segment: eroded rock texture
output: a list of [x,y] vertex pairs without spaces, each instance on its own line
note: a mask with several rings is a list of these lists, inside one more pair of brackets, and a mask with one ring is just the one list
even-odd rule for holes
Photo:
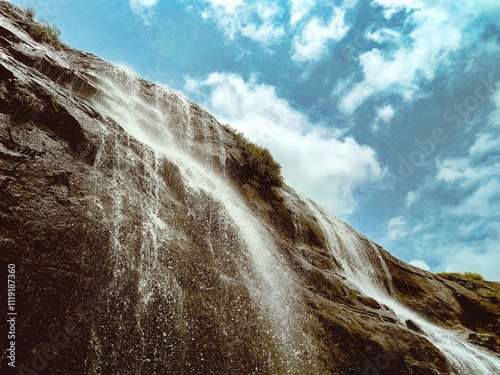
[[17,362],[19,373],[67,374],[500,374],[499,347],[500,319],[497,283],[470,284],[465,280],[442,279],[398,261],[368,239],[285,186],[271,187],[249,168],[235,135],[194,103],[167,88],[147,82],[94,56],[63,45],[59,50],[33,40],[27,31],[33,21],[9,3],[0,1],[0,258],[17,265],[18,285]]

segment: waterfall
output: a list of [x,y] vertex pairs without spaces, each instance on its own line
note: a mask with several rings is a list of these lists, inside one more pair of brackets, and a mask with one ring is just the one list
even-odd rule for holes
[[402,325],[409,319],[415,322],[422,330],[429,341],[442,352],[448,361],[450,373],[458,375],[495,375],[500,373],[500,360],[488,354],[479,348],[466,342],[452,332],[431,323],[396,300],[390,287],[391,283],[390,276],[386,265],[376,246],[363,237],[337,218],[327,214],[307,198],[301,197],[303,201],[309,209],[319,224],[324,235],[328,249],[333,259],[340,263],[340,272],[363,294],[390,308],[396,314]]
[[[245,201],[222,174],[222,166],[212,166],[213,160],[226,160],[225,148],[208,139],[211,133],[220,137],[220,130],[208,129],[210,119],[192,120],[192,104],[181,95],[165,87],[155,85],[144,88],[144,82],[129,72],[116,68],[99,73],[95,83],[103,93],[93,103],[105,120],[118,125],[126,134],[117,133],[118,138],[133,138],[150,147],[140,153],[131,145],[123,146],[123,141],[108,146],[107,157],[114,159],[113,213],[115,261],[113,283],[110,287],[110,294],[119,294],[125,282],[121,275],[128,270],[136,271],[139,279],[137,292],[140,298],[136,306],[137,329],[140,333],[142,351],[146,346],[142,324],[151,299],[163,298],[175,305],[171,316],[180,332],[186,323],[181,321],[188,315],[183,306],[184,293],[177,279],[176,270],[164,267],[159,260],[177,243],[182,243],[186,239],[169,226],[169,213],[161,202],[178,199],[190,200],[185,213],[196,222],[200,215],[207,219],[196,230],[196,236],[202,236],[209,255],[229,265],[226,270],[221,266],[219,277],[223,284],[243,284],[253,301],[251,306],[262,326],[257,329],[272,341],[278,353],[266,353],[268,363],[262,368],[255,369],[256,373],[264,372],[298,374],[318,372],[312,342],[302,325],[308,319],[301,319],[292,277],[278,251],[268,230],[246,205]],[[131,161],[144,175],[136,177],[144,195],[135,196],[123,179],[121,170]],[[162,171],[163,165],[175,166],[179,176],[175,183],[167,184]],[[135,214],[137,226],[134,233],[123,233],[122,221]],[[141,200],[141,212],[135,213],[127,211],[127,200]],[[139,253],[135,253],[133,242],[135,237],[140,238]],[[188,337],[181,337],[180,341],[187,342]],[[233,264],[237,274],[230,271]],[[242,302],[238,309],[246,309]],[[183,192],[172,193],[172,188]],[[219,235],[212,234],[212,230],[218,231]],[[231,237],[231,233],[236,233],[236,239]]]

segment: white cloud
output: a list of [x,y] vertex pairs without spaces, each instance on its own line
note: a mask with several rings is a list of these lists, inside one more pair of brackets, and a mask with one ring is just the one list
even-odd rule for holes
[[[500,87],[498,87],[489,100],[495,105],[495,109],[488,115],[487,128],[482,128],[482,132],[476,134],[476,138],[474,144],[469,149],[469,156],[481,156],[493,152],[498,152],[498,146],[500,143]],[[500,82],[494,83],[498,86]]]
[[205,106],[223,122],[227,122],[246,134],[251,140],[270,149],[273,155],[282,166],[284,176],[289,184],[338,214],[343,215],[350,214],[356,207],[353,191],[366,183],[380,179],[384,173],[377,160],[374,150],[367,146],[358,144],[352,137],[342,137],[337,131],[323,128],[311,123],[304,115],[290,107],[287,101],[277,96],[274,87],[257,83],[254,78],[247,82],[235,74],[219,73],[211,73],[206,80],[188,80],[186,87],[188,91],[195,92],[205,97]]
[[[468,187],[479,183],[483,183],[490,178],[500,175],[500,162],[486,162],[480,158],[498,152],[498,146],[500,142],[500,134],[496,131],[496,126],[493,118],[489,115],[490,121],[484,132],[477,134],[475,141],[468,150],[469,158],[452,158],[441,160],[437,160],[436,164],[438,168],[436,177],[437,181],[443,181],[451,184],[459,182],[461,187]],[[497,107],[493,114],[499,109]],[[476,161],[477,157],[479,161]]]
[[[491,98],[491,102],[492,100],[496,107],[496,108],[489,116],[489,122],[493,128],[500,128],[500,87],[498,87],[496,91],[494,93]],[[498,82],[497,85],[499,84]]]
[[158,1],[159,0],[130,0],[129,2],[131,7],[133,8],[136,7],[140,7],[149,8],[155,6]]
[[241,33],[251,39],[265,43],[273,41],[279,41],[284,36],[285,32],[282,26],[276,26],[274,22],[275,18],[279,16],[281,9],[276,6],[272,6],[264,3],[258,3],[256,12],[261,21],[260,26],[250,22],[246,25],[242,27]]
[[327,49],[329,42],[334,41],[339,41],[346,35],[349,28],[345,23],[345,10],[335,7],[331,20],[326,24],[318,18],[314,17],[305,25],[300,34],[295,36],[293,39],[293,49],[294,51],[292,59],[299,61],[304,61],[317,60]]
[[472,156],[482,155],[494,149],[497,149],[500,144],[500,135],[496,135],[485,133],[479,133],[476,137],[475,143],[471,146],[468,153]]
[[395,112],[392,106],[391,105],[387,105],[377,109],[377,117],[383,121],[385,122],[389,122],[393,117],[395,113]]
[[408,234],[407,225],[405,219],[401,216],[400,216],[392,218],[388,223],[387,226],[387,232],[386,239],[390,241],[391,241],[395,240],[404,236]]
[[473,215],[483,217],[487,217],[491,215],[492,201],[494,198],[498,199],[500,195],[500,181],[495,180],[491,180],[482,185],[459,205],[451,209],[451,213],[455,215]]
[[442,252],[445,256],[439,268],[443,269],[446,272],[476,272],[484,276],[486,279],[491,280],[500,281],[500,273],[498,265],[500,264],[500,251],[498,251],[498,242],[495,240],[489,240],[481,243],[480,248],[472,248],[466,245],[460,245],[444,249]]
[[267,45],[275,44],[280,42],[285,33],[283,26],[279,25],[278,19],[284,10],[276,4],[271,4],[265,1],[260,1],[248,3],[238,0],[204,0],[210,7],[202,13],[202,19],[213,19],[224,32],[229,39],[233,40],[238,33],[244,36]]
[[372,31],[367,31],[365,35],[366,40],[370,40],[380,44],[381,43],[391,42],[396,43],[401,39],[401,35],[397,32],[393,30],[387,28],[383,28],[378,30]]
[[[447,62],[449,54],[460,47],[461,33],[446,10],[438,7],[423,7],[415,9],[406,22],[415,26],[414,30],[408,35],[409,39],[408,43],[396,43],[395,48],[391,53],[383,52],[378,49],[373,49],[360,55],[359,60],[364,76],[364,80],[355,84],[353,88],[344,94],[340,102],[340,109],[347,113],[351,113],[371,96],[389,89],[401,95],[407,100],[411,100],[418,87],[419,82],[423,80],[431,81],[437,68],[442,64]],[[378,3],[392,4],[394,10],[405,1],[378,1]]]
[[406,196],[406,200],[405,205],[406,203],[406,208],[409,208],[413,206],[415,202],[419,199],[420,195],[421,194],[417,191],[409,191]]
[[224,8],[224,10],[230,13],[234,13],[236,7],[237,7],[243,4],[243,0],[206,0],[206,2],[210,3],[213,7],[217,7],[219,6]]
[[295,25],[296,24],[309,14],[316,4],[316,0],[290,0],[291,9],[290,12],[291,13],[290,20],[290,25]]
[[373,4],[381,6],[384,8],[384,15],[386,18],[390,18],[396,13],[403,10],[408,11],[415,9],[418,9],[422,6],[422,2],[419,0],[373,0]]
[[[312,12],[318,4],[318,0],[289,0],[288,4],[289,16],[288,25],[284,18],[288,14],[280,2],[271,2],[263,0],[248,1],[238,0],[205,0],[206,7],[201,14],[203,19],[215,21],[219,28],[223,30],[227,37],[232,41],[240,35],[262,43],[267,46],[281,43],[286,36],[292,38],[292,58],[296,61],[309,61],[318,59],[326,50],[329,44],[340,40],[344,37],[349,29],[344,20],[345,12],[356,5],[357,0],[344,0],[341,7],[333,7],[333,13],[331,19],[325,22],[317,16],[312,16]],[[327,6],[323,2],[318,5]]]
[[151,18],[154,13],[153,8],[157,5],[158,0],[129,0],[129,4],[133,12],[139,15],[142,19],[145,24],[149,24]]
[[422,260],[414,259],[409,262],[410,265],[414,266],[426,271],[430,271],[430,267],[426,262]]

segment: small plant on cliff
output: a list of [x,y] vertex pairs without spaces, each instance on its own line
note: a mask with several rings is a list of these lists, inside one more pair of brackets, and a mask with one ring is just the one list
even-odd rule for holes
[[59,38],[61,33],[60,29],[52,25],[46,21],[42,21],[40,22],[35,22],[29,26],[28,31],[31,36],[38,42],[48,44],[52,46],[56,49],[59,49],[61,45],[61,42]]
[[268,186],[272,186],[281,187],[283,184],[283,179],[281,175],[281,166],[274,159],[268,149],[250,142],[242,133],[235,130],[228,125],[223,125],[224,129],[234,136],[237,144],[241,149],[244,160],[244,165],[248,170],[251,173],[256,176]]
[[438,272],[440,273],[435,273],[435,276],[442,277],[444,278],[453,280],[454,279],[462,279],[464,278],[471,282],[479,282],[484,281],[484,280],[483,276],[478,273],[470,272],[465,272],[461,273],[455,272]]
[[485,281],[484,280],[483,276],[478,273],[468,272],[464,272],[464,278],[465,276],[468,280],[483,281]]
[[22,9],[26,15],[30,20],[34,21],[36,14],[36,12],[34,8],[32,7],[26,6],[22,8]]
[[56,49],[59,49],[61,45],[60,36],[61,32],[59,28],[43,20],[40,22],[35,22],[36,11],[31,7],[24,7],[23,10],[27,17],[30,19],[31,23],[27,26],[26,31],[30,34],[32,38],[38,42],[48,44],[52,46]]

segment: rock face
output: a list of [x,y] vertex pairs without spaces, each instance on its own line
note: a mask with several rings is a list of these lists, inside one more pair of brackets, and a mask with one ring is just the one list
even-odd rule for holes
[[[16,373],[26,374],[496,374],[500,373],[499,345],[500,319],[497,282],[471,286],[463,280],[446,280],[403,263],[336,218],[328,215],[313,203],[286,186],[271,186],[249,167],[236,136],[201,108],[174,91],[141,79],[90,54],[63,45],[57,50],[48,44],[35,42],[28,33],[32,20],[16,7],[0,0],[0,260],[16,266]],[[4,354],[1,372],[12,370]],[[11,345],[2,336],[2,353]],[[6,317],[6,304],[2,299],[1,314]]]

